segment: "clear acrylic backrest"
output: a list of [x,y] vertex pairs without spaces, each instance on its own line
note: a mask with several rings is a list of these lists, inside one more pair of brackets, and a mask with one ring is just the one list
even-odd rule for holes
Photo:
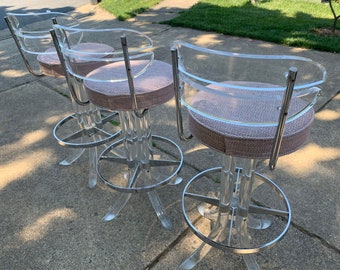
[[64,58],[67,72],[73,77],[83,80],[87,80],[103,82],[128,81],[127,74],[125,71],[116,73],[114,67],[111,73],[104,76],[97,76],[92,79],[85,77],[90,70],[86,72],[82,69],[82,65],[92,66],[94,69],[100,66],[112,64],[112,68],[115,64],[125,64],[124,59],[124,54],[121,37],[125,37],[127,44],[129,59],[131,61],[140,61],[141,65],[132,68],[131,72],[133,78],[137,77],[145,71],[152,63],[154,56],[152,49],[153,45],[152,40],[145,35],[137,31],[122,28],[102,29],[83,29],[66,27],[59,25],[53,25],[54,32],[58,41],[59,47]]
[[52,19],[56,19],[59,24],[72,27],[80,25],[79,24],[78,20],[72,16],[64,13],[46,11],[48,12],[23,14],[17,13],[7,13],[5,19],[19,50],[23,57],[29,71],[36,73],[39,68],[36,62],[38,55],[45,54],[54,54],[56,53],[48,49],[55,48],[49,31],[52,29]]
[[54,47],[50,33],[50,31],[52,28],[52,19],[55,17],[58,23],[67,26],[76,26],[80,23],[72,16],[68,14],[56,12],[45,12],[43,13],[29,13],[25,14],[11,13],[7,13],[7,17],[11,23],[15,34],[18,38],[21,46],[24,51],[29,53],[36,54],[44,53],[48,48]]
[[[277,126],[282,102],[287,86],[287,76],[290,68],[294,66],[298,70],[290,107],[286,122],[292,121],[312,108],[316,101],[317,95],[320,89],[316,87],[326,80],[326,71],[324,67],[310,59],[295,56],[283,55],[258,55],[234,53],[207,49],[177,40],[172,48],[178,53],[178,70],[180,89],[180,100],[189,110],[213,119],[236,125],[255,126]],[[253,113],[246,114],[247,110]],[[216,111],[216,105],[220,108]]]

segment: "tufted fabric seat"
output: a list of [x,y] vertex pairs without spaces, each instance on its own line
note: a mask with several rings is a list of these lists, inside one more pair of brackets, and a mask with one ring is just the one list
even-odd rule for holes
[[[91,81],[92,80],[104,80],[107,78],[118,79],[126,77],[126,70],[124,62],[122,61],[97,68],[88,74],[87,78],[91,79],[84,82],[89,99],[96,105],[111,109],[125,111],[132,110],[131,99],[129,87],[127,80],[117,81],[112,82],[108,81],[103,82]],[[173,88],[173,83],[171,65],[157,60],[154,60],[151,65],[146,71],[134,79],[134,84],[138,108],[143,109],[150,108],[164,103],[171,99],[174,95]],[[145,60],[135,60],[130,62],[132,73],[137,73],[143,69],[149,62]]]
[[[268,98],[258,99],[259,95],[264,95],[264,92],[254,91],[253,95],[257,97],[255,102],[253,98],[243,99],[221,96],[206,92],[200,92],[194,96],[191,105],[202,113],[199,114],[189,110],[189,126],[192,134],[200,140],[204,144],[228,155],[246,158],[253,158],[262,159],[270,157],[277,127],[277,125],[269,124],[266,126],[255,123],[274,123],[278,121],[279,111],[282,101],[282,93],[268,92],[267,95],[276,99]],[[311,108],[307,113],[287,123],[285,127],[285,131],[279,155],[285,155],[293,152],[300,148],[306,141],[308,137],[310,128],[314,117],[314,112]],[[290,106],[290,116],[308,105],[305,101],[299,98],[293,97]],[[215,90],[228,92],[228,88],[209,86]],[[248,122],[250,125],[238,124],[241,122]],[[242,84],[253,85],[255,83],[246,82]],[[221,120],[228,119],[234,123]],[[260,86],[257,82],[256,87]],[[262,84],[264,87],[269,85]]]

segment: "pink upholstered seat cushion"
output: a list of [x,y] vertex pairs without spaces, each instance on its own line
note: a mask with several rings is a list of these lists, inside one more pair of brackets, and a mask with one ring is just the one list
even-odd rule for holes
[[[215,149],[223,152],[228,155],[249,158],[269,158],[271,153],[276,130],[277,126],[254,126],[253,123],[268,122],[277,122],[282,99],[282,94],[275,99],[265,99],[251,98],[243,99],[228,97],[224,97],[205,92],[200,92],[193,98],[192,103],[196,109],[204,112],[204,115],[190,110],[189,117],[189,124],[191,132],[204,144]],[[305,114],[286,124],[280,154],[281,155],[292,153],[302,146],[308,138],[310,126],[314,117],[314,113],[313,109],[309,109]],[[306,107],[307,103],[303,100],[293,96],[290,107],[290,112],[294,113]],[[228,123],[219,119],[224,118],[235,121],[235,124]],[[236,124],[237,121],[242,122],[252,123],[252,125]],[[257,94],[263,95],[263,92]],[[207,115],[215,116],[213,118]]]
[[[60,62],[57,54],[55,48],[49,48],[43,53],[38,55],[37,59],[39,63],[41,71],[44,75],[55,77],[63,77],[64,73]],[[96,52],[105,53],[109,56],[111,52],[113,52],[113,48],[105,44],[95,43],[80,43],[72,48],[87,53],[87,57],[91,57],[91,52]],[[76,60],[78,69],[81,74],[85,76],[87,73],[100,66],[104,64],[100,62],[88,62],[80,60]]]
[[[170,65],[162,61],[154,60],[151,65],[146,71],[133,80],[134,82],[135,91],[138,109],[150,108],[157,105],[165,103],[172,98],[174,94],[173,87],[172,69]],[[95,104],[102,107],[111,109],[124,111],[133,109],[132,108],[129,86],[127,80],[107,82],[85,80],[84,84],[90,101]],[[100,80],[127,78],[124,61],[114,63],[100,67],[87,75],[88,78]],[[146,65],[148,61],[144,60],[135,60],[131,62],[131,69],[133,74],[143,69]]]

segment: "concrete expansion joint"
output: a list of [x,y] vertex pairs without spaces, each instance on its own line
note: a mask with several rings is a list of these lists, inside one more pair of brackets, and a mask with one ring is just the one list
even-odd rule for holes
[[327,248],[332,250],[333,251],[339,254],[340,254],[340,249],[339,249],[335,246],[331,244],[326,240],[320,236],[314,233],[313,233],[301,226],[292,221],[291,224],[292,228],[293,227],[302,233],[312,238],[319,240],[321,244]]

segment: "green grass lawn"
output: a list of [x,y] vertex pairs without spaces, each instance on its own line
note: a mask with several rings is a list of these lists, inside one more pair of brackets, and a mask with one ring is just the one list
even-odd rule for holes
[[[225,34],[253,38],[291,46],[300,47],[332,52],[340,52],[340,37],[322,35],[316,31],[321,28],[323,29],[331,28],[333,21],[333,16],[328,3],[323,3],[319,0],[263,0],[255,5],[250,4],[249,0],[202,0],[188,10],[183,12],[177,17],[165,23],[175,26],[187,27],[201,30],[218,32]],[[333,5],[338,16],[340,13],[340,3],[335,1]],[[340,19],[336,28],[340,30]]]
[[100,6],[114,15],[120,20],[125,20],[129,18],[133,17],[160,2],[162,1],[160,0],[103,0],[101,1]]
[[[248,37],[297,47],[301,47],[332,52],[340,52],[340,36],[323,35],[317,30],[324,29],[330,29],[333,23],[333,16],[328,3],[321,3],[321,0],[259,0],[256,5],[252,5],[249,0],[201,0],[189,10],[183,12],[177,17],[170,21],[164,22],[173,26],[179,26],[237,36]],[[124,20],[133,17],[162,1],[160,0],[103,0],[100,4],[103,8],[115,15],[120,20]],[[340,2],[332,1],[337,15],[340,15]],[[340,32],[340,19],[336,27]]]

